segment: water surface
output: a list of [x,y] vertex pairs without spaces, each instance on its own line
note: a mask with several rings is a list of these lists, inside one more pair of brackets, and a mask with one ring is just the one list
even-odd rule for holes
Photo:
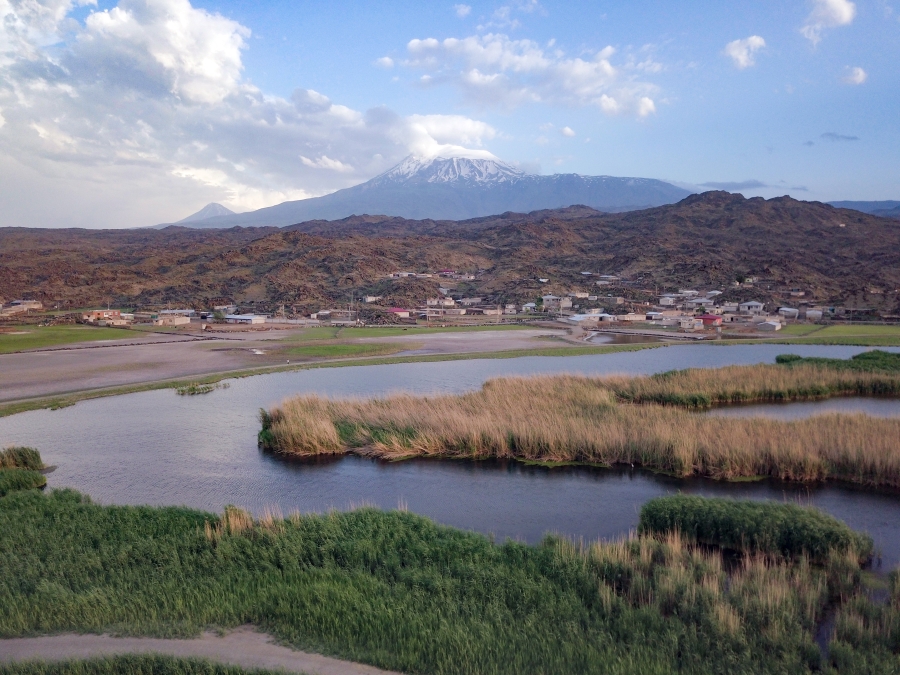
[[757,345],[684,345],[624,353],[570,357],[535,357],[337,368],[280,373],[231,381],[231,387],[200,396],[178,396],[170,389],[85,401],[58,411],[39,410],[0,419],[0,445],[27,445],[39,448],[47,463],[59,466],[48,478],[50,487],[75,487],[101,503],[176,505],[219,511],[227,504],[237,504],[260,514],[267,506],[278,506],[283,513],[319,511],[365,503],[392,509],[405,502],[409,509],[448,525],[536,543],[548,531],[592,539],[623,535],[636,525],[640,506],[652,497],[680,491],[758,499],[799,500],[814,504],[874,536],[889,565],[900,564],[900,493],[833,485],[808,487],[770,482],[729,484],[705,480],[678,480],[632,471],[532,467],[517,463],[426,460],[391,463],[353,457],[314,462],[285,461],[260,452],[256,447],[257,411],[298,392],[334,396],[375,396],[397,391],[420,393],[452,393],[472,390],[493,376],[562,373],[603,374],[647,374],[675,369],[770,362],[780,353],[846,358],[864,349],[851,347]]

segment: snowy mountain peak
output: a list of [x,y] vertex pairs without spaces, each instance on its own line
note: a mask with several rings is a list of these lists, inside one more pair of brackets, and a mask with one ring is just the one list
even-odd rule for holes
[[522,179],[526,174],[520,170],[499,160],[491,159],[456,157],[421,157],[410,155],[399,164],[376,178],[371,182],[386,183],[451,183],[460,182],[484,184],[493,183],[510,183]]
[[177,221],[177,223],[186,223],[200,221],[219,216],[225,216],[232,215],[235,213],[223,205],[216,203],[210,203],[197,212],[181,220]]

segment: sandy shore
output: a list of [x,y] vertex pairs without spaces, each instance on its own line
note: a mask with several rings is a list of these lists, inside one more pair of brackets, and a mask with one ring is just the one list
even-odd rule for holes
[[[287,365],[287,359],[276,351],[290,344],[277,341],[291,336],[292,331],[278,331],[231,333],[190,340],[188,336],[146,336],[126,341],[108,341],[79,343],[48,349],[0,355],[0,403],[114,387],[128,386],[270,366]],[[411,329],[408,335],[384,337],[357,338],[353,341],[405,344],[410,344],[410,349],[401,351],[400,355],[469,353],[565,346],[561,342],[540,338],[555,333],[549,329],[431,333],[420,333]],[[301,363],[298,359],[292,358],[290,363]]]
[[226,664],[248,668],[279,669],[292,673],[304,673],[308,675],[399,675],[370,666],[336,659],[312,653],[297,651],[275,644],[269,636],[257,632],[250,627],[242,627],[223,636],[207,633],[199,638],[187,640],[125,637],[119,638],[106,635],[84,635],[68,634],[30,638],[0,639],[0,663],[30,660],[56,661],[122,654],[153,653],[182,657],[199,657]]

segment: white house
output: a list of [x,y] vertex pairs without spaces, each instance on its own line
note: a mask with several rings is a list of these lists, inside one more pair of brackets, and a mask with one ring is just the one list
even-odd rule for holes
[[786,319],[797,319],[799,315],[799,310],[794,308],[784,307],[778,308],[778,314]]
[[660,297],[659,306],[675,306],[678,300],[676,296],[669,295],[665,295]]
[[822,310],[816,309],[807,309],[805,315],[806,319],[809,321],[818,321],[822,319],[823,314]]
[[768,332],[781,330],[782,326],[781,322],[773,321],[765,321],[757,324],[756,328],[760,331]]
[[249,325],[254,324],[265,324],[265,316],[249,314],[230,314],[225,316],[226,323],[235,324],[245,324]]
[[756,301],[747,301],[749,302],[740,303],[739,308],[740,313],[745,314],[757,315],[762,314],[764,307],[763,303]]

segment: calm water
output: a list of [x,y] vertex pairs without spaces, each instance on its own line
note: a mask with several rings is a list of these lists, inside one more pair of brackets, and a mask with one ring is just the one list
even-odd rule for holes
[[702,480],[680,481],[641,472],[566,468],[551,469],[493,462],[416,461],[387,463],[353,457],[311,463],[286,461],[263,454],[256,448],[257,411],[295,393],[315,393],[332,396],[373,396],[392,392],[445,393],[472,390],[493,376],[568,372],[590,374],[646,374],[680,368],[772,362],[779,353],[845,358],[864,350],[850,347],[756,345],[750,346],[685,345],[628,353],[572,357],[537,357],[324,369],[275,374],[232,381],[230,388],[202,396],[178,397],[171,389],[95,400],[57,411],[34,411],[0,419],[0,445],[21,444],[39,448],[47,463],[59,466],[48,478],[50,487],[75,487],[102,503],[180,505],[218,511],[231,502],[258,512],[276,504],[284,513],[316,511],[367,503],[390,509],[404,502],[409,509],[449,525],[535,542],[550,531],[593,539],[623,535],[636,525],[639,506],[654,496],[681,491],[759,499],[798,500],[816,505],[874,536],[888,565],[900,564],[900,493],[831,486],[803,487],[776,483],[726,484]]
[[846,397],[818,401],[741,405],[712,409],[703,414],[721,417],[764,417],[785,420],[801,419],[817,415],[833,413],[864,414],[875,417],[892,418],[900,418],[900,399],[861,397]]

